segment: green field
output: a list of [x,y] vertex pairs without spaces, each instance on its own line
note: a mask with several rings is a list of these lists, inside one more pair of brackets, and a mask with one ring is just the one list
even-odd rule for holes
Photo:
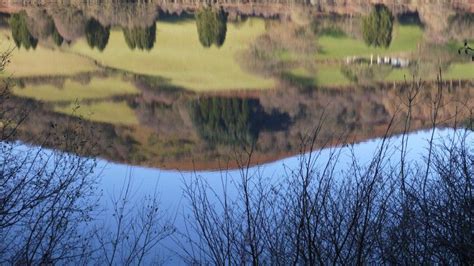
[[[317,70],[314,74],[302,68],[293,69],[289,74],[291,75],[291,80],[299,85],[313,87],[332,87],[347,86],[351,84],[351,82],[341,71],[341,67],[337,65],[319,65]],[[474,67],[472,63],[454,63],[443,74],[443,80],[459,79],[463,80],[474,79]],[[389,82],[398,82],[413,79],[409,69],[394,68],[385,78],[384,81]],[[436,79],[437,73],[431,74],[433,75],[421,77],[422,79],[427,81]]]
[[449,67],[448,71],[445,75],[444,73],[443,79],[447,80],[448,79],[456,80],[457,79],[474,79],[474,62],[471,63],[461,63],[453,64]]
[[79,41],[71,47],[70,51],[90,57],[106,66],[131,72],[162,77],[169,80],[172,85],[196,91],[205,91],[239,89],[264,89],[273,87],[275,82],[271,79],[266,79],[243,71],[237,62],[235,57],[239,51],[246,49],[250,42],[265,31],[264,21],[260,19],[250,19],[242,25],[236,26],[230,22],[227,26],[227,35],[223,46],[219,48],[215,47],[203,48],[199,42],[196,26],[194,20],[188,20],[181,22],[157,22],[157,34],[155,46],[151,51],[130,50],[125,42],[123,32],[118,29],[112,29],[108,44],[103,52],[91,49],[84,40]]
[[341,86],[345,86],[350,84],[350,81],[344,76],[340,70],[340,66],[336,65],[320,65],[316,73],[312,73],[303,68],[298,68],[291,71],[291,75],[294,77],[296,82],[299,80],[304,81],[304,83],[300,85],[307,86],[318,86],[322,87]]
[[5,75],[11,75],[15,77],[38,76],[59,76],[72,75],[84,72],[89,72],[98,70],[98,68],[93,61],[81,56],[72,54],[65,53],[59,49],[46,48],[39,45],[34,49],[26,50],[23,48],[17,49],[11,36],[11,32],[6,30],[0,30],[0,51],[6,51],[12,48],[11,62],[8,64]]
[[71,101],[89,99],[101,99],[119,95],[135,94],[139,92],[132,83],[124,81],[118,77],[114,77],[112,78],[93,78],[89,83],[85,84],[69,79],[66,80],[61,88],[56,87],[51,84],[41,85],[29,85],[25,88],[21,88],[17,86],[13,88],[13,93],[19,96],[48,102]]
[[72,104],[66,106],[62,106],[58,105],[54,107],[55,112],[63,113],[68,115],[79,116],[92,121],[100,122],[119,125],[136,125],[139,123],[134,111],[130,108],[126,102],[98,102],[100,103],[86,104],[80,104],[79,106]]
[[333,36],[322,36],[318,38],[318,43],[322,51],[317,56],[318,59],[341,59],[350,56],[358,56],[383,55],[406,52],[412,52],[416,50],[418,43],[422,40],[423,32],[419,26],[413,25],[398,25],[394,27],[393,38],[391,43],[388,49],[382,48],[376,48],[367,46],[363,40],[359,40],[346,36],[337,37]]

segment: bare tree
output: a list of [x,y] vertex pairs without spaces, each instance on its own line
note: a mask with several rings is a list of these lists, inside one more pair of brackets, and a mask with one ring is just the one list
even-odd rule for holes
[[[461,103],[448,103],[443,98],[444,84],[440,74],[435,92],[429,98],[431,109],[431,127],[425,155],[416,161],[409,159],[409,133],[414,110],[424,99],[420,99],[421,92],[429,85],[415,79],[400,89],[400,104],[376,150],[364,160],[356,155],[352,147],[331,149],[323,156],[321,150],[314,150],[315,142],[324,143],[319,133],[324,124],[324,115],[309,136],[301,140],[301,153],[298,166],[272,178],[271,182],[258,171],[250,167],[252,149],[237,158],[239,165],[239,177],[222,174],[222,194],[203,177],[197,176],[190,181],[185,182],[185,195],[189,202],[191,211],[186,228],[180,233],[188,241],[182,244],[184,258],[190,263],[241,264],[274,264],[278,265],[297,264],[311,265],[318,264],[364,264],[368,263],[409,264],[421,264],[434,263],[470,265],[473,260],[473,214],[472,178],[474,171],[473,145],[470,131],[459,127],[456,121],[457,111],[454,116],[453,133],[439,141],[436,137],[438,126],[447,122],[440,120],[442,109],[454,104],[456,109],[469,106]],[[400,124],[403,129],[399,143],[390,138],[394,127]],[[350,158],[348,165],[340,158],[349,154]],[[341,133],[341,144],[347,138]]]

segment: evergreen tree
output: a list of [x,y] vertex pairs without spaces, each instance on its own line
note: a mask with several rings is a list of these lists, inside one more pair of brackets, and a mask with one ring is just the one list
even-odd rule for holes
[[123,30],[124,37],[127,44],[129,48],[133,50],[133,49],[137,48],[141,50],[150,50],[153,48],[156,41],[156,23],[152,23],[154,24],[149,27],[144,28],[140,27],[135,27],[131,29],[125,28]]
[[196,101],[191,104],[191,116],[194,124],[200,136],[212,144],[250,144],[256,141],[260,128],[263,113],[262,108],[258,100],[233,98],[212,97],[214,98],[202,98]]
[[224,13],[222,9],[217,10],[210,8],[204,8],[196,12],[196,22],[199,39],[200,43],[205,47],[209,47],[213,44],[218,47],[222,46],[225,40],[227,28],[227,14]]
[[101,25],[98,21],[92,18],[88,22],[85,29],[86,33],[86,38],[88,45],[92,48],[97,47],[99,51],[103,51],[107,45],[109,39],[110,31],[110,27],[105,27]]
[[27,15],[25,11],[20,11],[22,12],[14,14],[10,17],[9,22],[12,32],[12,37],[17,47],[20,48],[22,45],[27,51],[31,48],[35,49],[37,45],[38,41],[37,39],[33,37],[28,28],[27,23]]
[[388,48],[392,40],[393,22],[394,19],[390,11],[386,6],[382,5],[376,5],[369,16],[363,18],[362,22],[363,30],[363,38],[367,45],[377,47],[383,47]]

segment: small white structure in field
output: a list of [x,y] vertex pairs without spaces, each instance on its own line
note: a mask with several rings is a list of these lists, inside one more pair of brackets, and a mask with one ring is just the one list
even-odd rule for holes
[[391,61],[391,65],[394,67],[398,67],[400,66],[400,62],[398,58],[392,58]]
[[408,59],[400,59],[400,67],[405,68],[403,67],[408,67],[410,62],[409,61]]

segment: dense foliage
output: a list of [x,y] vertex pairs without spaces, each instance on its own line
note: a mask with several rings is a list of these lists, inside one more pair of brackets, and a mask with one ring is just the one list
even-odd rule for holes
[[383,47],[387,48],[390,44],[392,39],[393,21],[394,19],[390,11],[386,6],[382,5],[376,5],[372,11],[369,16],[363,18],[362,22],[363,30],[363,37],[367,45],[377,47]]
[[103,51],[107,45],[109,39],[110,31],[110,27],[105,27],[98,22],[98,21],[94,19],[90,19],[87,24],[85,29],[86,33],[86,38],[88,45],[92,48],[97,47],[99,51]]
[[151,50],[156,42],[156,25],[154,22],[151,26],[143,28],[144,27],[124,28],[123,31],[124,37],[127,44],[129,48],[133,50],[133,49],[137,48],[141,50]]
[[258,136],[259,128],[258,119],[261,107],[259,102],[255,100],[236,98],[224,98],[214,97],[212,98],[205,98],[197,100],[191,104],[193,122],[200,136],[212,144],[250,144],[254,142]]
[[227,15],[220,9],[218,10],[210,8],[204,8],[196,12],[196,22],[199,39],[200,43],[205,47],[209,47],[213,44],[218,47],[222,46],[224,42],[226,37],[227,25]]
[[28,28],[27,21],[27,16],[26,12],[22,11],[22,12],[12,15],[9,21],[12,32],[12,36],[15,43],[19,49],[22,45],[27,51],[31,48],[35,49],[37,45],[38,41],[37,39],[33,37]]

